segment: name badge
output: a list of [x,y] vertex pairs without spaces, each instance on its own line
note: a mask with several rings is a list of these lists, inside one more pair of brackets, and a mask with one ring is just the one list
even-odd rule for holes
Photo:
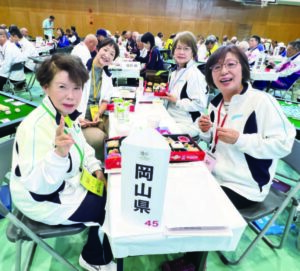
[[211,173],[214,168],[216,163],[216,159],[212,153],[208,152],[206,152],[206,154],[204,158],[204,162],[207,167],[208,168]]
[[83,170],[80,181],[81,185],[87,189],[89,191],[99,196],[103,196],[104,186],[104,181],[98,179],[92,175],[85,169],[83,169]]
[[89,106],[92,119],[93,121],[95,117],[95,116],[98,112],[99,110],[99,106],[97,105],[91,105]]

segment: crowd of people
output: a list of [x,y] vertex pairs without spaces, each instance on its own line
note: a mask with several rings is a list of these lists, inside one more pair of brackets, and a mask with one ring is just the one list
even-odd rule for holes
[[[99,228],[103,223],[105,216],[106,188],[102,195],[95,195],[80,184],[84,178],[97,179],[106,187],[107,183],[101,168],[104,161],[104,140],[108,135],[109,120],[106,109],[111,100],[113,84],[111,75],[108,68],[119,55],[126,56],[145,64],[143,71],[163,69],[163,60],[159,50],[165,48],[171,51],[175,64],[170,73],[169,84],[169,91],[163,99],[166,109],[174,119],[181,131],[198,140],[200,138],[208,142],[210,157],[216,162],[212,172],[222,188],[237,209],[248,207],[264,200],[268,194],[275,172],[277,161],[291,151],[295,135],[295,128],[287,119],[273,96],[252,87],[250,77],[250,70],[260,53],[272,53],[275,49],[270,40],[263,41],[255,34],[247,41],[238,42],[236,36],[230,40],[225,35],[221,44],[214,35],[196,37],[193,33],[186,31],[173,34],[164,43],[162,31],[155,36],[150,32],[141,34],[124,30],[120,36],[117,31],[113,37],[107,29],[98,29],[95,34],[88,34],[81,42],[74,26],[64,34],[63,28],[55,28],[58,36],[54,37],[54,15],[43,21],[44,37],[53,41],[60,47],[74,45],[72,53],[67,55],[54,54],[43,62],[36,71],[36,77],[45,93],[45,97],[41,105],[25,118],[17,130],[13,152],[12,173],[10,186],[14,204],[26,215],[32,219],[51,225],[60,224],[85,223],[91,225],[87,242],[80,256],[79,263],[86,270],[115,270],[112,253],[106,235],[99,238]],[[15,26],[7,30],[0,27],[0,50],[2,58],[0,62],[0,90],[5,82],[6,66],[14,62],[26,60],[25,47],[30,43],[27,39],[28,31]],[[296,72],[299,61],[300,39],[289,43],[286,50],[287,58],[283,65],[291,64]],[[216,89],[219,93],[208,103],[208,89]],[[198,68],[198,60],[206,61],[205,76]],[[279,72],[284,68],[276,67]]]

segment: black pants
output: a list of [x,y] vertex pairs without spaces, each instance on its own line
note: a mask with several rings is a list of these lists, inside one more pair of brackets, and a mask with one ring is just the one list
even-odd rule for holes
[[3,86],[4,86],[7,80],[7,78],[0,76],[0,90],[2,91],[3,90]]
[[[98,233],[99,226],[92,226],[89,230],[87,242],[84,246],[81,254],[84,260],[90,264],[95,265],[104,265],[109,263],[113,259],[112,253],[108,239],[105,234],[102,244],[100,241]],[[105,216],[105,212],[106,194],[101,197],[89,192],[88,193],[79,208],[75,212],[69,219],[70,220],[76,222],[97,222],[101,225],[103,224]]]

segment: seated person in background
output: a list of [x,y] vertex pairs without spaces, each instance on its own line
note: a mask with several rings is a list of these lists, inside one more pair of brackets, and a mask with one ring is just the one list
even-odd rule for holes
[[69,41],[72,45],[76,45],[80,43],[80,38],[78,36],[76,32],[74,32],[70,29],[66,29],[66,35]]
[[[5,29],[0,29],[0,90],[2,91],[3,87],[6,82],[10,72],[10,70],[13,64],[25,61],[26,60],[22,53],[21,52],[20,48],[17,47],[15,43],[11,42],[8,38],[8,35]],[[23,81],[25,78],[24,70],[22,69],[23,70],[14,71],[11,73],[10,78],[13,82]]]
[[127,31],[126,35],[128,38],[126,46],[126,51],[130,53],[131,54],[137,54],[138,51],[137,44],[136,40],[139,34],[139,33],[135,31],[131,34],[131,32],[129,31]]
[[174,70],[171,74],[169,85],[169,92],[166,97],[160,97],[167,101],[166,106],[169,113],[174,119],[183,133],[187,133],[192,137],[197,137],[199,133],[198,127],[194,122],[206,108],[207,104],[206,84],[204,76],[197,67],[195,60],[197,56],[197,45],[195,36],[190,32],[187,31],[178,33],[174,41],[174,45],[172,51],[173,57],[176,62],[176,66]]
[[164,43],[162,39],[164,35],[163,34],[162,32],[158,32],[157,35],[156,37],[155,35],[155,44],[158,48],[159,49],[163,49],[164,46],[163,45]]
[[176,33],[172,33],[174,34],[171,34],[167,40],[164,45],[164,49],[168,50],[172,50],[174,40],[176,36]]
[[31,38],[33,37],[29,36],[29,32],[27,28],[23,27],[19,29],[21,30],[20,31],[23,37],[29,40],[33,39]]
[[[255,90],[249,85],[250,71],[247,56],[234,45],[219,48],[209,59],[206,68],[206,80],[209,86],[216,88],[221,92],[209,103],[208,115],[202,115],[199,119],[200,137],[208,142],[212,141],[211,152],[216,162],[213,173],[224,191],[237,209],[245,208],[265,199],[268,193],[274,177],[278,159],[282,158],[290,153],[295,137],[295,129],[283,113],[277,101],[267,93]],[[271,119],[265,116],[272,116]]]
[[17,129],[13,151],[12,171],[10,182],[10,189],[13,201],[19,210],[31,219],[50,225],[86,223],[93,225],[89,230],[88,238],[79,259],[79,264],[86,270],[93,270],[90,265],[96,265],[99,269],[101,265],[113,266],[111,249],[107,237],[101,243],[98,232],[99,226],[103,224],[105,216],[106,193],[105,188],[102,197],[94,194],[84,188],[81,184],[82,169],[93,175],[105,182],[105,178],[101,168],[101,162],[95,158],[94,151],[87,143],[80,128],[78,120],[79,113],[76,109],[81,99],[83,85],[88,79],[88,73],[78,57],[67,55],[61,55],[57,54],[44,61],[37,71],[36,77],[46,94],[42,104],[28,115]]
[[242,51],[246,53],[248,51],[249,47],[249,43],[248,42],[244,40],[244,41],[239,42],[239,44],[237,45]]
[[296,40],[289,43],[287,47],[287,58],[286,62],[282,63],[277,66],[272,62],[269,62],[269,65],[275,68],[276,72],[279,73],[279,77],[277,80],[270,83],[269,81],[256,81],[253,83],[253,87],[257,88],[262,90],[266,88],[277,89],[285,89],[285,90],[289,89],[298,78],[300,78],[300,40]]
[[239,43],[239,42],[236,36],[233,36],[230,41],[230,43],[234,45],[238,45]]
[[97,48],[98,51],[100,48],[101,41],[102,41],[107,38],[107,31],[104,29],[98,29],[96,32],[96,37],[98,41]]
[[11,30],[11,38],[13,38],[14,42],[18,42],[19,45],[23,56],[25,59],[25,65],[24,70],[27,71],[31,72],[35,70],[35,67],[36,65],[31,58],[30,60],[29,57],[34,57],[39,56],[38,52],[33,44],[24,37],[22,35],[19,29],[15,28],[16,29]]
[[206,57],[207,50],[205,44],[205,40],[203,36],[202,35],[198,35],[197,48],[198,48],[197,55],[197,60],[200,61],[205,61]]
[[58,35],[56,39],[54,40],[56,43],[58,48],[62,48],[65,47],[70,46],[70,43],[62,28],[57,28],[57,35]]
[[216,37],[213,35],[209,35],[206,39],[205,43],[206,49],[207,50],[205,59],[208,59],[212,53],[213,53],[218,49],[218,45]]
[[[107,136],[108,132],[108,116],[106,111],[108,102],[110,102],[113,89],[112,77],[108,70],[108,66],[119,56],[119,47],[113,39],[107,38],[100,43],[100,48],[96,56],[93,60],[90,75],[89,81],[85,84],[82,99],[78,109],[82,114],[80,121],[84,136],[89,144],[95,149],[97,158],[101,160],[104,155],[104,140]],[[96,112],[92,118],[91,112],[94,108]]]
[[250,66],[251,67],[252,67],[260,54],[260,50],[259,50],[258,46],[260,43],[260,37],[256,35],[254,35],[250,38],[249,43],[249,48],[247,52],[246,53],[247,59],[248,57],[248,62]]
[[137,40],[136,38],[137,46],[138,50],[137,55],[138,56],[143,58],[146,57],[148,52],[144,45],[142,41],[141,42],[142,35],[140,35],[142,34],[138,35]]
[[71,36],[70,43],[71,41],[72,45],[76,45],[80,43],[80,41],[81,41],[79,36],[77,32],[76,33],[76,28],[75,26],[71,26]]
[[141,38],[141,40],[143,43],[148,52],[146,56],[147,57],[143,57],[137,56],[135,60],[145,64],[145,69],[141,71],[142,76],[143,75],[145,74],[145,70],[162,70],[163,68],[163,60],[159,50],[155,45],[155,39],[152,33],[148,32],[145,32]]
[[89,60],[90,60],[92,56],[92,52],[95,52],[97,47],[98,41],[95,35],[91,34],[88,34],[85,38],[83,42],[81,42],[73,48],[71,54],[74,55],[78,56],[82,61],[82,62],[87,68],[87,64]]

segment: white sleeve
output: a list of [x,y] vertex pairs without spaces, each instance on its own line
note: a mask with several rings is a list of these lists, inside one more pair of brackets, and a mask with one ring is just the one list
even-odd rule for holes
[[70,39],[69,37],[69,41],[72,43],[76,41],[76,36],[74,34]]
[[29,191],[39,194],[50,194],[57,190],[61,185],[65,179],[70,163],[68,157],[59,157],[54,151],[54,134],[49,130],[45,133],[44,129],[35,127],[35,128],[29,130],[27,124],[20,126],[17,132],[15,142],[14,151],[13,166],[12,170],[15,174],[17,165],[20,172],[20,177],[14,176],[19,179]]
[[235,145],[240,151],[248,154],[258,159],[272,159],[281,158],[290,153],[296,133],[294,126],[291,124],[282,111],[277,101],[269,95],[265,95],[267,98],[256,103],[255,111],[257,118],[256,118],[258,129],[258,133],[248,134],[240,134],[240,135]]
[[207,96],[206,92],[207,92],[206,88],[207,84],[206,85],[205,79],[201,72],[197,70],[197,72],[192,74],[189,78],[187,82],[187,90],[186,88],[188,98],[180,99],[177,100],[176,104],[179,108],[188,112],[192,112],[196,111],[203,112],[205,108],[206,110],[207,104]]

